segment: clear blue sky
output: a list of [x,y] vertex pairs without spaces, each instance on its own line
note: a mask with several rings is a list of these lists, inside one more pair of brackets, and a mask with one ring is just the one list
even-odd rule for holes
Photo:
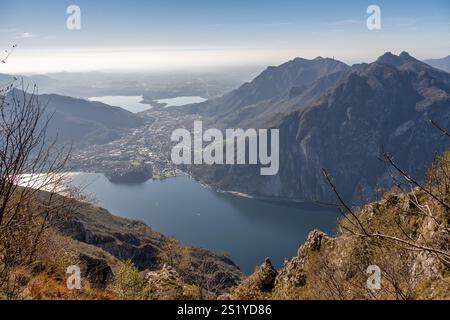
[[[334,56],[347,62],[367,61],[386,51],[408,51],[420,58],[450,55],[450,0],[414,1],[343,1],[257,0],[159,0],[103,1],[99,0],[47,1],[0,0],[0,48],[6,48],[13,43],[18,43],[16,59],[8,68],[14,68],[17,61],[22,62],[33,53],[45,54],[51,61],[56,54],[60,57],[65,54],[73,59],[76,54],[80,55],[93,52],[92,59],[102,60],[102,67],[107,67],[107,61],[101,57],[108,51],[123,52],[115,57],[121,59],[127,52],[131,58],[134,53],[139,61],[153,48],[165,52],[170,59],[176,59],[175,51],[187,54],[189,59],[203,59],[208,50],[213,51],[206,63],[213,65],[214,60],[229,60],[235,63],[277,63],[291,56],[313,57],[317,55]],[[70,32],[66,27],[66,7],[71,4],[77,4],[81,9],[82,30]],[[371,4],[380,5],[382,18],[382,30],[370,31],[366,28],[367,7]],[[155,56],[155,63],[165,65],[161,56]],[[126,63],[122,61],[118,64],[126,69]]]

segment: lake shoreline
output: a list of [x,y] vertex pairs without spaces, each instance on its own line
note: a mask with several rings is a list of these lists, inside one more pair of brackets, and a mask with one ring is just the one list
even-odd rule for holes
[[268,255],[277,267],[281,267],[284,260],[294,256],[300,246],[312,230],[319,229],[331,235],[335,232],[338,212],[312,204],[303,204],[283,202],[260,198],[240,193],[218,191],[201,183],[185,172],[177,170],[176,176],[162,180],[151,179],[143,183],[116,184],[109,181],[103,173],[93,173],[79,172],[74,179],[75,186],[80,185],[85,186],[82,190],[96,198],[98,205],[121,217],[142,221],[155,230],[168,236],[172,236],[185,245],[204,248],[216,252],[226,252],[245,274],[250,274]]
[[181,96],[169,98],[161,98],[149,100],[145,99],[143,95],[139,96],[135,95],[131,95],[129,96],[104,96],[88,97],[86,100],[94,102],[98,102],[106,104],[112,106],[119,107],[128,111],[136,114],[147,111],[154,108],[157,109],[164,108],[177,107],[181,107],[195,103],[205,102],[207,99],[200,96]]
[[290,198],[280,197],[275,197],[255,195],[238,191],[221,189],[213,187],[197,179],[191,175],[184,172],[180,175],[186,175],[193,179],[205,188],[212,191],[223,194],[231,195],[236,197],[243,198],[258,200],[283,205],[289,206],[301,209],[316,210],[322,210],[325,208],[329,209],[334,206],[319,203],[302,201],[301,199]]
[[[177,177],[186,176],[198,183],[203,187],[208,190],[221,194],[230,195],[238,198],[251,199],[263,201],[276,204],[283,205],[296,208],[316,211],[320,211],[324,209],[329,209],[333,207],[332,205],[327,205],[319,203],[310,202],[306,202],[299,199],[276,197],[254,195],[238,191],[219,189],[211,186],[205,183],[198,180],[190,174],[178,169],[174,171],[173,175],[161,177],[159,176],[153,177],[143,182],[129,183],[121,183],[110,181],[114,184],[130,185],[139,184],[143,184],[149,181],[162,181],[173,178]],[[88,174],[102,174],[107,178],[104,172],[90,171],[79,171],[75,172],[67,172],[72,175],[87,173]]]

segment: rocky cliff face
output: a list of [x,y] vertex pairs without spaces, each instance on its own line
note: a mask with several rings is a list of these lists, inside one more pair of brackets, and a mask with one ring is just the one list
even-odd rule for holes
[[[329,187],[324,181],[321,168],[328,169],[346,198],[360,204],[375,198],[377,189],[385,189],[391,185],[386,167],[379,159],[383,151],[393,154],[401,167],[418,178],[423,178],[425,170],[431,163],[433,154],[442,152],[448,145],[448,140],[429,121],[436,121],[444,128],[450,127],[450,74],[435,69],[415,59],[404,52],[398,56],[388,53],[380,57],[375,63],[356,65],[348,70],[339,73],[329,89],[312,99],[300,98],[291,91],[292,98],[284,98],[278,108],[292,112],[283,112],[283,116],[275,122],[265,121],[272,124],[269,128],[280,128],[280,170],[277,176],[260,176],[258,166],[201,166],[192,168],[192,173],[204,182],[220,189],[238,191],[264,197],[275,197],[307,201],[330,201],[333,196]],[[273,104],[272,100],[256,105],[264,115],[264,106]],[[314,83],[326,82],[324,78]]]

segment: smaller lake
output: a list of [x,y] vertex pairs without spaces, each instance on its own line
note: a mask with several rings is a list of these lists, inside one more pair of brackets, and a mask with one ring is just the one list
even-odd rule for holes
[[[114,106],[120,107],[131,112],[136,113],[151,109],[153,105],[149,104],[145,104],[141,103],[143,100],[143,96],[104,96],[100,97],[92,97],[87,99],[90,101],[96,101],[104,103],[109,105]],[[163,99],[156,99],[153,101],[166,104],[165,108],[166,107],[170,107],[181,106],[190,104],[203,102],[207,100],[207,99],[197,96],[181,96],[179,97]]]
[[87,100],[92,101],[98,101],[109,105],[114,106],[120,107],[131,112],[136,113],[147,110],[153,107],[149,104],[145,104],[141,103],[143,96],[105,96],[101,97],[92,97]]
[[159,181],[149,181],[139,184],[113,184],[101,174],[80,173],[74,176],[74,184],[84,187],[84,192],[92,195],[98,200],[98,204],[116,215],[143,221],[154,230],[168,236],[174,236],[184,244],[206,248],[213,251],[227,253],[245,274],[249,274],[269,256],[276,267],[281,267],[285,258],[289,259],[296,255],[299,247],[306,239],[311,230],[319,229],[329,234],[334,233],[339,212],[329,208],[307,209],[215,192],[206,188],[188,176],[180,176]]
[[181,106],[190,104],[203,102],[207,100],[207,99],[197,96],[183,96],[179,97],[164,99],[156,99],[155,101],[159,103],[163,103],[168,104],[164,107],[170,107]]

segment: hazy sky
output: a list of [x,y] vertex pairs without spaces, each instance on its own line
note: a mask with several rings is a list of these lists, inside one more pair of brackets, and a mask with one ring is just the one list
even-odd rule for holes
[[[371,61],[387,50],[396,53],[404,50],[419,58],[442,57],[450,54],[450,0],[412,1],[363,1],[343,1],[257,0],[154,0],[103,1],[99,0],[47,1],[0,0],[0,49],[7,49],[13,44],[18,44],[17,48],[6,64],[0,65],[0,73],[106,70],[163,70],[223,67],[234,65],[275,65],[298,56],[309,58],[320,56],[331,56],[349,63]],[[66,10],[71,3],[81,7],[81,30],[68,30],[66,26],[67,15]],[[381,9],[381,30],[367,30],[366,23],[368,16],[366,10],[369,4],[377,4]]]

